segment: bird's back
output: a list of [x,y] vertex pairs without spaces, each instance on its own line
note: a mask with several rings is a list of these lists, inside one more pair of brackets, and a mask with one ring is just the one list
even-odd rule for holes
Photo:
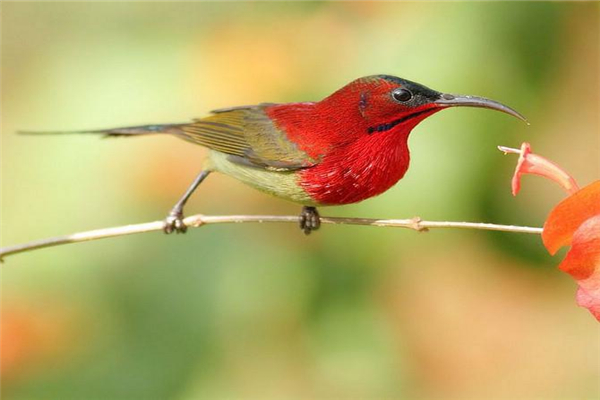
[[189,141],[209,148],[229,156],[229,161],[250,167],[281,171],[297,170],[315,165],[316,161],[309,156],[287,137],[286,133],[278,127],[276,122],[267,116],[266,109],[271,105],[267,104],[256,105],[215,111],[212,115],[180,126],[183,138]]

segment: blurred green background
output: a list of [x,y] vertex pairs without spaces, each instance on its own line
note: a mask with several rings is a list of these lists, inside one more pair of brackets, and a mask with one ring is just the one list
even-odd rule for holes
[[[385,73],[411,79],[442,91],[482,95],[504,102],[528,116],[531,127],[499,113],[475,109],[454,109],[438,114],[417,127],[411,136],[412,166],[404,180],[383,195],[360,204],[321,210],[324,215],[478,221],[538,226],[564,194],[550,181],[525,176],[522,193],[514,199],[510,193],[510,179],[517,157],[502,155],[495,147],[530,141],[535,152],[558,162],[584,185],[599,177],[599,131],[600,16],[598,3],[341,3],[2,3],[2,244],[6,245],[96,228],[162,219],[198,172],[205,150],[170,137],[104,140],[88,136],[18,137],[16,130],[63,130],[188,121],[218,107],[255,103],[319,100],[358,76]],[[561,256],[549,257],[536,236],[452,230],[418,234],[409,230],[329,225],[307,238],[292,224],[207,226],[182,235],[145,234],[41,250],[8,258],[2,268],[2,396],[7,399],[391,398],[450,399],[591,399],[600,397],[598,324],[588,312],[575,306],[575,282],[556,268]],[[212,175],[191,200],[186,213],[227,214],[296,214],[300,207],[266,196],[224,176]]]

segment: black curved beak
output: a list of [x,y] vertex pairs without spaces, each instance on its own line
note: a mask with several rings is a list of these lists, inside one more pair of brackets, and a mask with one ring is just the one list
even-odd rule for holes
[[496,101],[480,97],[465,95],[442,94],[439,99],[434,102],[436,104],[445,107],[455,107],[459,106],[472,107],[477,107],[490,109],[506,113],[519,119],[520,119],[529,124],[525,117],[515,110],[507,106]]

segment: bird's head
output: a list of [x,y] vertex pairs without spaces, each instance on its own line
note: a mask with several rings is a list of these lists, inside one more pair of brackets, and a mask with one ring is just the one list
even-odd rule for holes
[[436,91],[414,82],[388,75],[375,75],[357,79],[324,100],[329,106],[342,105],[346,108],[350,107],[353,114],[359,116],[368,134],[393,130],[400,130],[407,133],[422,120],[436,112],[451,107],[463,106],[468,107],[481,107],[503,112],[525,121],[524,117],[519,113],[511,108],[498,102],[480,97],[464,95],[447,94]]

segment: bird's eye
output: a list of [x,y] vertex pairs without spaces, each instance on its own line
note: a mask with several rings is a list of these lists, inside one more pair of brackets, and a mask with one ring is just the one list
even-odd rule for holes
[[392,96],[396,101],[403,102],[409,101],[412,97],[412,94],[409,90],[405,89],[397,89],[392,92]]

